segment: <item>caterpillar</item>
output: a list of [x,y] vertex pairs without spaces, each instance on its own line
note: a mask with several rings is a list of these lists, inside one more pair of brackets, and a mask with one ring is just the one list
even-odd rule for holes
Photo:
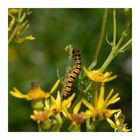
[[66,78],[66,82],[65,83],[63,96],[65,96],[65,97],[71,92],[73,83],[75,79],[79,73],[81,69],[81,59],[79,51],[77,48],[73,48],[72,52],[74,60],[75,60],[75,63],[73,67],[68,74]]

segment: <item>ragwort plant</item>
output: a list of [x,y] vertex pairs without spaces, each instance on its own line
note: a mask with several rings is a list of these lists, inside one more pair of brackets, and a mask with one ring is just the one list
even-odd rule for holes
[[27,19],[26,19],[28,15],[32,14],[31,13],[30,9],[14,8],[9,8],[8,11],[8,21],[9,19],[8,23],[9,21],[8,26],[8,45],[12,45],[10,44],[15,42],[17,43],[21,43],[25,41],[30,41],[35,39],[32,35],[24,36],[25,33],[29,27],[30,26]]
[[[120,100],[119,93],[117,93],[115,89],[111,87],[109,92],[106,91],[106,85],[119,77],[111,71],[110,72],[106,71],[107,68],[115,58],[121,54],[126,52],[131,46],[132,40],[131,38],[126,41],[126,37],[130,34],[131,24],[131,9],[123,9],[126,16],[126,24],[124,29],[118,41],[116,38],[117,26],[116,12],[116,8],[112,10],[113,20],[113,28],[112,41],[108,41],[108,38],[106,37],[107,42],[111,48],[111,50],[105,61],[103,63],[98,69],[94,69],[98,62],[99,57],[99,53],[102,48],[102,43],[106,32],[105,32],[108,13],[108,9],[105,9],[104,12],[99,40],[94,57],[89,67],[85,67],[81,62],[80,50],[74,48],[70,45],[66,46],[65,50],[68,55],[68,59],[66,67],[66,73],[64,76],[60,76],[59,71],[57,71],[58,79],[54,84],[50,90],[45,91],[38,86],[37,87],[34,83],[27,93],[28,94],[24,94],[15,87],[10,92],[11,95],[17,98],[24,99],[31,102],[33,114],[29,117],[38,124],[38,131],[53,132],[59,131],[63,131],[64,125],[68,122],[66,126],[67,131],[72,132],[78,132],[82,131],[80,127],[85,126],[85,131],[90,132],[95,132],[99,122],[105,120],[112,129],[116,132],[127,132],[132,130],[128,128],[127,123],[125,123],[125,117],[122,112],[121,108],[113,108],[109,106],[114,104]],[[29,10],[17,9],[9,9],[9,16],[10,18],[8,32],[9,30],[9,44],[15,41],[18,43],[28,40],[32,40],[35,38],[30,35],[25,37],[20,36],[26,31],[28,27],[28,23],[24,18],[30,13]],[[74,92],[71,91],[75,79],[78,79],[78,91]],[[113,120],[111,116],[115,116]]]

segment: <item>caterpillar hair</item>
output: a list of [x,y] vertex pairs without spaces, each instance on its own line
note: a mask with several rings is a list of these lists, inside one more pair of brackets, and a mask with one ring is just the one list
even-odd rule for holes
[[73,53],[73,57],[75,61],[75,63],[73,67],[68,74],[66,78],[66,80],[64,90],[63,96],[65,96],[65,97],[71,92],[73,83],[75,79],[80,72],[81,68],[81,59],[79,51],[77,48],[73,48],[72,55]]

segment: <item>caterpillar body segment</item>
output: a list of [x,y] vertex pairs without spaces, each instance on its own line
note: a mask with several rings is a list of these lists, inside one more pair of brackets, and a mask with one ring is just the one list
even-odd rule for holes
[[73,57],[75,61],[75,63],[73,67],[68,74],[66,80],[64,90],[64,94],[62,95],[66,97],[70,92],[71,92],[73,83],[75,79],[80,72],[81,68],[81,59],[79,51],[77,48],[73,48],[72,55],[73,53]]

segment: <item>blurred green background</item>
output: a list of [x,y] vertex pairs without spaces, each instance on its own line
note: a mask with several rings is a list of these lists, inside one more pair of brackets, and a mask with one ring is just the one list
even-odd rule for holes
[[[101,29],[102,19],[104,9],[31,9],[32,13],[28,18],[29,18],[30,27],[26,33],[27,34],[32,34],[36,39],[33,41],[20,44],[14,44],[11,46],[9,46],[9,90],[13,90],[13,87],[16,87],[25,94],[30,88],[30,82],[36,82],[39,86],[46,91],[49,91],[52,86],[57,79],[56,71],[58,67],[61,75],[65,75],[65,67],[67,59],[67,55],[65,51],[65,46],[70,44],[79,49],[81,53],[82,60],[82,64],[87,67],[89,66],[93,59],[94,53],[98,42],[99,34]],[[126,117],[126,122],[128,123],[129,129],[132,125],[132,111],[132,85],[131,68],[132,70],[131,61],[131,50],[128,50],[127,53],[122,54],[115,59],[107,69],[118,75],[118,79],[108,85],[109,89],[105,89],[108,91],[110,90],[110,86],[115,88],[115,92],[120,92],[121,100],[116,104],[115,108],[121,108]],[[37,131],[37,125],[30,119],[30,115],[32,112],[29,102],[19,99],[13,97],[9,94],[9,109],[8,107],[9,114],[8,119],[9,127],[8,125],[9,131]],[[118,40],[125,26],[125,22],[126,18],[124,14],[123,9],[117,9],[117,38]],[[98,63],[97,67],[100,67],[105,60],[109,53],[111,49],[104,38],[103,46],[99,55]],[[112,40],[112,9],[109,9],[106,32],[105,36],[107,35],[109,40]],[[102,122],[97,126],[97,131],[112,131],[112,130],[106,122]]]

